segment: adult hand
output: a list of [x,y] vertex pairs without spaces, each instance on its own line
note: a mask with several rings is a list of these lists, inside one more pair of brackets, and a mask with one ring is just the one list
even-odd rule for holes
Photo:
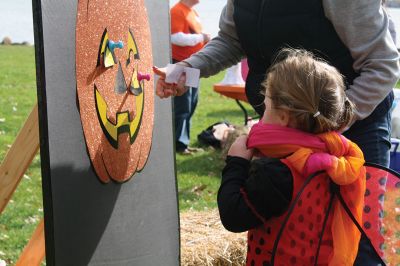
[[[165,82],[166,74],[166,68],[159,68],[155,66],[153,66],[153,72],[160,77],[157,81],[156,88],[156,95],[160,97],[161,98],[167,98],[171,96],[180,96],[184,94],[187,90],[188,89],[185,85],[186,81],[186,74],[182,73],[179,78],[177,83],[169,83]],[[189,65],[185,63],[185,66],[189,66]],[[177,63],[180,64],[182,63]]]
[[247,144],[246,146],[247,140],[247,136],[245,135],[240,135],[231,146],[228,152],[228,155],[231,156],[241,157],[245,159],[249,160],[253,157],[254,151],[253,149],[247,149]]

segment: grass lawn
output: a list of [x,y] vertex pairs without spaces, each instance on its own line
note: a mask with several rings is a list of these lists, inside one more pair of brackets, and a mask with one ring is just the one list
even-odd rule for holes
[[[0,96],[0,163],[5,155],[36,101],[36,92],[34,54],[34,48],[23,46],[0,46]],[[13,265],[29,239],[38,222],[43,216],[41,184],[40,159],[37,155],[6,208],[0,216],[0,259],[5,260],[8,265]],[[189,156],[177,155],[177,168],[180,211],[191,209],[201,210],[216,207],[216,194],[220,181],[220,172],[223,165],[220,152],[206,147],[204,152]],[[192,139],[191,145],[198,146],[197,139],[197,134],[210,125],[218,121],[228,121],[235,124],[243,124],[243,116],[241,111],[234,101],[220,96],[212,91],[212,85],[223,79],[223,73],[210,78],[201,80],[200,102],[193,118]],[[248,106],[248,110],[252,109]]]
[[[35,65],[34,64],[34,48],[21,46],[0,46],[0,89],[0,161],[2,161],[5,155],[31,110],[36,101]],[[36,156],[6,208],[0,215],[0,258],[12,265],[16,260],[29,239],[38,222],[43,216],[41,185],[40,158]]]

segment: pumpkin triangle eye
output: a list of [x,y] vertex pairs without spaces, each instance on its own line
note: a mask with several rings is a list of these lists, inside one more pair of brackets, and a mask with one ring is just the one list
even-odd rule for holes
[[105,29],[102,36],[99,49],[97,64],[97,66],[101,66],[102,62],[105,67],[110,67],[116,64],[116,60],[115,57],[114,52],[110,50],[109,45],[109,38],[108,34],[107,29]]
[[128,41],[127,48],[128,52],[126,65],[129,65],[131,62],[130,57],[132,52],[134,59],[139,59],[141,59],[140,58],[136,42],[134,38],[134,36],[130,28],[129,30],[128,37]]
[[110,67],[116,64],[115,57],[114,53],[110,50],[108,46],[107,46],[104,55],[103,53],[103,58],[104,66],[106,67]]
[[136,96],[140,95],[141,94],[143,90],[142,89],[142,85],[140,81],[138,79],[138,73],[137,66],[136,66],[133,72],[130,88],[130,91]]

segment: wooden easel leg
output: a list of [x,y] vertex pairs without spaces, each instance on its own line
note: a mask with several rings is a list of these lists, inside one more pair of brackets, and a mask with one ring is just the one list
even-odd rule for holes
[[26,247],[24,249],[20,256],[20,257],[15,266],[39,266],[44,258],[45,256],[45,248],[44,225],[44,220],[42,219],[38,225]]
[[21,130],[19,132],[15,140],[0,166],[0,214],[2,213],[24,174],[31,163],[39,148],[39,137],[38,114],[38,107],[36,103],[33,109]]

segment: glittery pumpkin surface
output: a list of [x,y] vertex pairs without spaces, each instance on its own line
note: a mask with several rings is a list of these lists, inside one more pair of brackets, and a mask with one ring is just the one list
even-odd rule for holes
[[[151,38],[147,14],[143,0],[104,0],[79,0],[76,28],[76,72],[78,101],[81,120],[88,152],[95,171],[100,180],[108,183],[111,179],[118,182],[125,182],[145,166],[151,147],[154,116],[154,88],[153,84]],[[115,42],[122,41],[124,47],[113,49],[115,64],[106,68],[104,64],[104,55],[100,55],[104,33],[106,33],[109,40]],[[138,73],[150,74],[150,81],[144,80],[139,81],[143,91],[140,97],[128,90],[117,93],[115,84],[129,88]],[[129,50],[130,34],[135,39],[138,55],[137,59]],[[113,144],[107,133],[104,121],[111,128],[115,131],[116,139]],[[130,121],[135,121],[135,116],[138,124],[135,128],[135,134],[128,130]],[[104,115],[102,123],[98,99],[102,99]],[[116,126],[121,122],[123,115],[127,121],[124,126]],[[134,129],[134,124],[129,127]]]

